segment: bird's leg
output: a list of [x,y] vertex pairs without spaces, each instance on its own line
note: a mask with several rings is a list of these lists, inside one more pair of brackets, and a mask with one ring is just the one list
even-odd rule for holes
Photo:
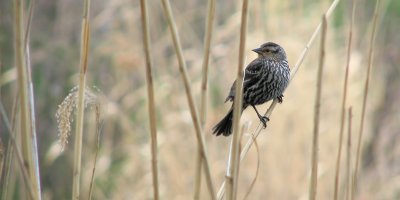
[[283,102],[283,97],[285,96],[281,95],[277,97],[278,102],[281,103]]
[[260,120],[263,124],[263,126],[265,129],[267,125],[266,124],[268,120],[269,122],[269,118],[265,116],[260,115],[258,111],[254,105],[250,105],[253,107],[257,114]]

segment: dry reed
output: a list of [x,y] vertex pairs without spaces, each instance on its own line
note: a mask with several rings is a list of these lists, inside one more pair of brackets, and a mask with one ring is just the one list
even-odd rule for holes
[[[7,147],[7,151],[4,171],[2,171],[3,173],[1,177],[3,182],[2,189],[2,194],[1,199],[7,199],[8,195],[9,184],[11,169],[11,165],[13,160],[14,148],[14,144],[11,139],[9,139]],[[14,133],[16,122],[17,107],[19,95],[17,93],[14,99],[14,102],[12,107],[11,120],[11,125],[8,121],[8,119],[5,113],[3,104],[0,101],[2,112],[2,117],[6,126],[6,127],[9,131],[10,135]],[[24,184],[28,184],[30,183],[26,183]],[[24,169],[25,171],[25,168],[21,168]],[[33,192],[30,193],[33,194]]]
[[349,200],[351,197],[351,193],[352,191],[351,186],[352,188],[351,177],[351,140],[352,116],[352,108],[350,107],[348,111],[348,132],[347,145],[346,164],[346,180],[345,184],[346,190],[346,200]]
[[[207,107],[208,85],[208,70],[210,54],[210,50],[213,28],[214,21],[215,15],[215,0],[209,0],[208,3],[207,9],[206,30],[204,42],[204,46],[202,66],[202,74],[201,91],[200,114],[200,121],[203,132],[205,129],[206,120],[207,112]],[[194,189],[194,200],[198,200],[200,198],[201,178],[201,174],[202,158],[200,149],[198,149],[196,160],[195,176]]]
[[243,79],[244,75],[243,69],[245,64],[245,57],[246,37],[247,33],[248,11],[248,0],[244,0],[242,5],[241,22],[240,34],[239,53],[239,58],[237,72],[237,76],[236,80],[234,105],[233,116],[233,120],[232,124],[233,128],[232,141],[230,150],[231,150],[230,156],[229,163],[227,167],[226,179],[229,180],[226,185],[226,200],[233,200],[237,199],[238,177],[239,173],[240,153],[240,132],[239,128],[240,124],[240,118],[242,110]]
[[37,148],[34,120],[33,93],[31,79],[27,63],[29,63],[27,53],[25,43],[28,40],[24,40],[23,33],[23,2],[19,0],[14,0],[14,32],[15,38],[14,42],[16,67],[17,69],[18,84],[20,96],[21,124],[21,133],[22,154],[24,161],[24,165],[27,169],[29,177],[29,184],[33,191],[33,196],[32,198],[36,200],[41,199],[40,181]]
[[322,20],[322,27],[320,47],[319,63],[317,73],[317,82],[314,113],[314,118],[313,137],[312,141],[311,172],[310,184],[309,193],[309,200],[315,200],[317,195],[318,175],[318,162],[319,140],[319,130],[320,112],[321,102],[322,80],[323,70],[324,66],[325,52],[326,34],[327,30],[327,19],[326,15],[323,15]]
[[2,199],[7,199],[7,195],[8,191],[6,187],[7,187],[9,174],[11,169],[12,156],[11,152],[12,154],[15,148],[15,150],[16,155],[17,159],[17,163],[20,168],[22,174],[23,182],[27,189],[29,197],[32,199],[35,199],[35,192],[33,189],[31,182],[32,181],[28,171],[27,170],[24,165],[24,162],[22,154],[18,147],[17,142],[13,134],[14,120],[12,125],[11,126],[9,122],[3,105],[0,101],[0,112],[3,119],[5,125],[9,132],[10,141],[10,145],[8,151],[9,151],[6,165],[5,176],[5,182],[2,193]]
[[361,150],[364,124],[366,107],[369,87],[370,73],[372,67],[373,61],[374,49],[375,43],[375,39],[377,27],[377,21],[380,9],[380,0],[377,0],[375,6],[373,18],[372,23],[373,23],[372,27],[372,31],[369,45],[368,62],[367,72],[366,76],[363,96],[362,109],[361,118],[358,137],[357,144],[357,150],[356,157],[355,170],[353,180],[353,190],[352,194],[354,200],[355,191],[357,187],[357,178],[358,174]]
[[141,10],[142,25],[143,35],[143,42],[144,50],[146,58],[146,74],[147,90],[148,102],[149,120],[150,130],[151,162],[152,170],[153,192],[153,199],[158,200],[159,198],[159,194],[158,171],[158,165],[157,146],[158,142],[157,141],[157,126],[155,106],[154,93],[154,89],[152,69],[152,59],[151,55],[149,23],[148,18],[147,0],[140,0]]
[[92,198],[94,183],[95,173],[97,162],[98,155],[100,147],[100,133],[101,129],[100,116],[101,111],[100,110],[100,104],[95,104],[96,123],[96,134],[97,138],[94,160],[92,172],[90,184],[89,191],[88,200],[91,200]]
[[190,110],[191,115],[195,130],[196,136],[203,158],[204,163],[203,168],[204,168],[208,187],[210,193],[211,199],[215,199],[216,196],[214,186],[211,175],[209,162],[207,154],[204,136],[202,134],[199,116],[195,105],[192,92],[190,86],[190,81],[188,75],[185,61],[182,50],[178,33],[174,19],[172,14],[172,10],[170,4],[168,0],[162,0],[163,8],[169,25],[172,38],[174,46],[177,56],[179,64],[179,70],[184,84],[186,95]]
[[[0,137],[0,175],[1,173],[2,174],[5,161],[5,148],[2,140],[1,139]],[[1,175],[0,176],[1,178]]]
[[258,177],[260,166],[260,156],[259,147],[257,142],[255,138],[254,139],[253,137],[255,146],[257,157],[257,161],[255,177],[254,178],[250,185],[250,186],[243,199],[245,200],[248,199],[249,196],[255,184]]
[[346,60],[345,73],[344,79],[343,94],[341,108],[339,137],[338,146],[338,150],[336,162],[335,176],[334,187],[334,200],[337,200],[338,198],[339,189],[340,169],[341,153],[344,128],[345,118],[346,101],[347,97],[348,81],[349,68],[351,57],[351,51],[352,41],[353,29],[355,12],[356,4],[355,5],[356,0],[352,0],[352,9],[350,17],[351,18],[349,30],[348,41]]
[[80,198],[80,189],[81,167],[82,147],[83,133],[84,113],[86,78],[88,63],[89,36],[89,22],[90,0],[84,0],[82,22],[81,40],[80,55],[80,65],[79,82],[77,104],[77,120],[75,130],[74,160],[73,179],[73,184],[72,199],[79,200]]

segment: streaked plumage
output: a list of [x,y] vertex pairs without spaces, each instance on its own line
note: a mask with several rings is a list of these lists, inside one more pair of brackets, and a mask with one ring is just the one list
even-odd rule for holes
[[[249,106],[253,107],[257,113],[258,116],[265,126],[269,119],[260,115],[255,107],[256,106],[264,103],[276,98],[282,103],[283,92],[288,84],[290,76],[290,69],[287,61],[286,54],[283,48],[276,44],[271,42],[269,42],[264,44],[259,48],[252,50],[258,54],[258,58],[252,61],[246,68],[244,73],[242,111]],[[213,129],[213,134],[220,135],[229,136],[232,131],[233,109],[233,103],[231,108],[228,113]],[[234,101],[235,95],[235,87],[236,83],[234,82],[228,95],[225,101]]]

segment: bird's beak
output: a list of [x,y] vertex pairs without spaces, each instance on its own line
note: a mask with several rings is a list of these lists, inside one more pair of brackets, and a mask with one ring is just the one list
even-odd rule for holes
[[258,48],[251,50],[255,52],[257,52],[255,53],[261,54],[262,52],[261,48]]

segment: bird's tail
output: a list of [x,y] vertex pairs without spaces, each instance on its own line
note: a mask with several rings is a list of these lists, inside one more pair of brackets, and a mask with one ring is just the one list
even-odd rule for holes
[[218,124],[214,126],[213,130],[213,134],[217,134],[215,135],[218,136],[222,134],[225,136],[229,136],[232,132],[232,128],[233,114],[233,107],[232,107],[227,114]]

